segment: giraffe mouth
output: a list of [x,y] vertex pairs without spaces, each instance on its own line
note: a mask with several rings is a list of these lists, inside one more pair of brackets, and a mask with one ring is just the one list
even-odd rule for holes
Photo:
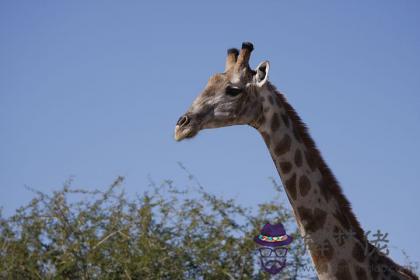
[[176,125],[175,130],[174,137],[176,141],[181,141],[185,139],[192,138],[197,135],[199,130],[197,129],[193,126],[189,126],[185,127],[185,126],[182,127],[178,125]]

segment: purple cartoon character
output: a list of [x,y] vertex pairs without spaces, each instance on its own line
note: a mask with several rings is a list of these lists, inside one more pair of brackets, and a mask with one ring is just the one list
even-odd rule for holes
[[267,222],[261,230],[259,235],[254,238],[254,240],[258,245],[259,256],[261,264],[264,270],[273,275],[279,273],[286,265],[286,257],[288,250],[286,246],[290,244],[293,239],[291,236],[287,235],[283,225],[280,223],[272,225]]

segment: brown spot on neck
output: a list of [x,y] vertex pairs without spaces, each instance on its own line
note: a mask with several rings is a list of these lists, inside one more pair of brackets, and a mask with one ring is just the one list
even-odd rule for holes
[[305,158],[308,165],[312,171],[315,171],[316,168],[318,163],[317,164],[316,158],[312,153],[311,151],[305,151]]
[[281,114],[282,119],[284,123],[286,126],[287,127],[289,128],[290,124],[289,123],[289,119],[286,114]]
[[[337,209],[335,213],[333,213],[333,216],[338,220],[342,227],[346,229],[347,231],[351,231],[351,225],[346,215],[341,209]],[[364,239],[360,239],[358,240],[362,240]]]
[[368,279],[366,271],[364,268],[357,265],[354,265],[354,269],[357,279],[358,280],[364,280]]
[[310,210],[312,209],[305,207],[301,206],[297,208],[298,215],[307,233],[312,233],[317,231],[321,229],[324,225],[326,220],[327,214],[325,211],[319,208],[315,208],[314,210]]
[[301,196],[304,197],[306,196],[311,188],[311,184],[307,176],[306,175],[302,175],[299,180],[299,188]]
[[301,167],[302,165],[302,154],[300,150],[298,148],[295,152],[295,156],[294,160],[295,164],[297,167]]
[[337,267],[337,271],[335,275],[336,277],[336,279],[345,280],[352,280],[352,279],[349,267],[346,261],[344,260],[343,260],[339,262]]
[[332,194],[330,187],[330,186],[332,182],[328,182],[324,179],[326,178],[321,178],[321,179],[318,183],[318,184],[321,194],[328,203],[330,199]]
[[296,127],[294,125],[293,127],[293,134],[296,140],[300,143],[302,142],[301,137],[299,134],[299,133]]
[[292,164],[290,162],[284,161],[285,162],[280,162],[279,165],[281,170],[283,174],[288,174],[292,169]]
[[272,132],[273,132],[277,131],[280,126],[280,123],[279,118],[277,113],[274,113],[272,119],[271,118],[271,123],[270,127]]
[[365,251],[361,244],[358,243],[360,242],[356,242],[354,246],[352,251],[352,255],[354,258],[356,260],[361,263],[364,262],[366,256],[366,252]]
[[291,139],[289,135],[287,134],[285,135],[284,135],[283,139],[278,142],[275,147],[274,151],[276,156],[280,156],[284,154],[290,150],[291,144]]

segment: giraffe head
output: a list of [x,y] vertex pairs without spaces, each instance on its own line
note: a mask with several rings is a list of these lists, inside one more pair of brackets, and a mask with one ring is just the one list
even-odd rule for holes
[[192,138],[202,129],[223,127],[227,126],[248,124],[252,125],[256,121],[262,109],[258,96],[258,92],[265,86],[268,79],[269,64],[268,61],[262,61],[254,71],[249,66],[249,60],[253,47],[252,43],[246,42],[242,44],[240,52],[236,49],[229,49],[227,54],[225,71],[211,76],[203,91],[198,96],[185,114],[180,117],[176,125],[175,132],[175,139],[178,141],[188,138]]

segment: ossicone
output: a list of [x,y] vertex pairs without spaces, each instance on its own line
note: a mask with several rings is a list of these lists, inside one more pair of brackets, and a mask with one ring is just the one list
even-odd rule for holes
[[229,50],[228,48],[226,61],[225,68],[225,72],[229,72],[235,66],[239,53],[238,49],[234,48],[230,48]]

